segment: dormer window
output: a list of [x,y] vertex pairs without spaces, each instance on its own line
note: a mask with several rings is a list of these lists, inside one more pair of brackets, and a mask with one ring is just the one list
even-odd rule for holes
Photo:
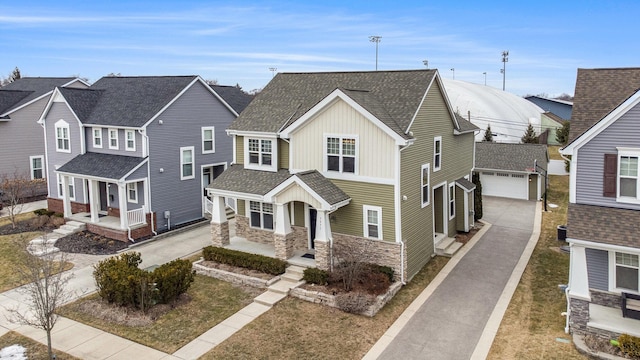
[[254,169],[276,171],[277,157],[275,144],[275,139],[253,138],[246,138],[245,143],[245,168]]

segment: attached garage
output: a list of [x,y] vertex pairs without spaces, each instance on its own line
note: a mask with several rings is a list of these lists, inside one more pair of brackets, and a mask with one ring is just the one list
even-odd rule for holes
[[474,171],[480,175],[483,195],[529,200],[540,200],[544,194],[546,169],[547,169],[548,157],[546,145],[532,144],[513,144],[485,142],[476,143],[476,165]]

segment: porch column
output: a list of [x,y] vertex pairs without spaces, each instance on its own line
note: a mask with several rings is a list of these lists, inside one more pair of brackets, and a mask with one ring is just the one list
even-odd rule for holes
[[226,205],[223,197],[218,195],[213,195],[212,203],[213,203],[212,207],[211,232],[213,245],[217,247],[223,247],[230,244],[229,224],[226,215]]
[[324,210],[317,210],[316,225],[316,236],[314,241],[315,247],[315,257],[316,267],[322,270],[330,270],[332,261],[332,242],[331,231],[328,212]]
[[586,255],[585,247],[571,243],[570,244],[570,264],[569,295],[572,297],[576,297],[587,301],[591,301],[590,296],[588,282],[588,277]]
[[98,182],[95,180],[88,180],[89,186],[88,185],[89,191],[89,199],[91,219],[91,223],[99,223],[99,195]]
[[288,234],[292,231],[291,229],[288,206],[285,206],[285,204],[276,204],[276,217],[275,222],[276,220],[275,228],[274,230],[276,234],[284,235]]
[[120,221],[120,225],[121,229],[127,229],[128,224],[127,211],[127,196],[126,187],[125,183],[118,182],[118,195],[119,205]]
[[69,218],[72,214],[71,203],[70,204],[69,183],[69,177],[65,175],[62,176],[63,208],[63,213],[65,218]]
[[275,256],[279,259],[286,260],[294,255],[294,242],[289,238],[293,235],[289,236],[292,232],[290,223],[288,207],[284,204],[276,203],[275,210],[275,225],[273,237],[275,249]]

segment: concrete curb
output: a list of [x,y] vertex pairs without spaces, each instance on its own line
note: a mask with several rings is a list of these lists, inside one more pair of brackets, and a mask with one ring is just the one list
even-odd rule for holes
[[496,335],[503,317],[514,293],[524,272],[537,243],[540,235],[541,229],[542,207],[541,202],[537,202],[535,215],[533,232],[518,262],[513,270],[511,275],[491,315],[484,328],[481,336],[470,359],[486,359]]
[[485,225],[475,235],[471,240],[456,253],[423,291],[407,308],[389,328],[367,353],[362,360],[370,360],[377,359],[387,347],[395,338],[414,315],[455,267],[468,251],[470,251],[486,232],[491,228],[491,224],[481,220],[478,220]]

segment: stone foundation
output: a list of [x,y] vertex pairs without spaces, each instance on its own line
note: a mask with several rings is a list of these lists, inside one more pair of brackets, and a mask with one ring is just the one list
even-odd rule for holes
[[269,280],[265,280],[258,278],[226,271],[219,269],[211,268],[201,265],[203,260],[200,260],[193,263],[193,267],[197,274],[204,275],[228,282],[240,285],[246,285],[258,288],[266,289],[267,287],[280,280],[281,276],[275,276]]
[[[373,263],[384,266],[388,266],[394,270],[394,280],[398,280],[400,278],[402,269],[400,265],[401,253],[402,248],[400,244],[393,242],[379,240],[375,240],[343,234],[333,233],[334,256],[337,256],[336,252],[336,248],[343,244],[361,249],[364,247],[364,255],[366,258],[364,261]],[[406,262],[405,264],[404,268],[406,271]],[[406,256],[403,258],[406,260]],[[354,244],[356,242],[359,244]]]
[[277,259],[286,260],[294,255],[295,245],[295,238],[293,232],[286,235],[277,234],[273,234],[273,239],[275,246],[275,256]]
[[622,303],[622,298],[620,294],[594,290],[590,290],[591,302],[595,304],[613,308],[621,309]]
[[329,271],[331,267],[331,250],[329,241],[315,239],[315,263],[317,268],[322,270]]
[[211,222],[211,230],[212,240],[213,246],[219,247],[223,247],[230,244],[229,225],[228,221],[221,224]]
[[574,298],[570,298],[570,323],[569,325],[572,333],[579,335],[587,335],[587,324],[589,320],[589,302],[581,299]]
[[236,235],[240,237],[244,238],[250,241],[265,244],[273,245],[273,238],[274,232],[269,230],[265,230],[251,227],[250,225],[249,218],[244,216],[236,215]]
[[[47,198],[47,206],[49,211],[53,211],[57,213],[64,213],[64,207],[62,199],[52,198]],[[72,214],[84,212],[90,212],[90,204],[78,203],[79,202],[70,201]]]
[[294,244],[293,243],[294,250],[299,251],[305,251],[309,248],[308,239],[308,232],[307,227],[295,226],[291,226],[292,231],[292,235]]

